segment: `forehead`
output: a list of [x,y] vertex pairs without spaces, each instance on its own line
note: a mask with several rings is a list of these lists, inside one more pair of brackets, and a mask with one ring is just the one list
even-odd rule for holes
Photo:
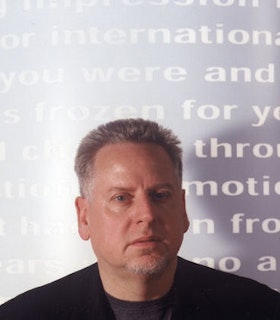
[[102,170],[118,167],[116,166],[121,166],[128,169],[135,169],[138,167],[143,167],[143,169],[150,169],[154,168],[154,170],[164,168],[169,170],[174,171],[174,167],[170,157],[163,147],[156,144],[148,143],[135,143],[126,142],[122,143],[109,144],[103,147],[97,152],[94,163],[94,168],[95,174]]

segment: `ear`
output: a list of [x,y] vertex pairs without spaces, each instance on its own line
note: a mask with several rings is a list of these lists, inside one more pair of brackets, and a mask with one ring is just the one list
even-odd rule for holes
[[185,191],[183,188],[182,193],[182,197],[184,214],[183,219],[184,220],[183,223],[183,227],[184,233],[188,231],[190,223],[189,222],[188,216],[186,208],[186,206]]
[[75,201],[76,213],[77,213],[78,229],[80,237],[84,240],[89,240],[90,236],[89,226],[88,219],[88,211],[89,213],[88,206],[88,200],[82,197],[77,197]]

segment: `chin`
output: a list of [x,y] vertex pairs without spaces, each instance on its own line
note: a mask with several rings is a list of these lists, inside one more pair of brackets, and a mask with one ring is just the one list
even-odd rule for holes
[[164,270],[165,270],[169,263],[169,260],[167,256],[163,256],[152,254],[148,254],[141,257],[136,258],[132,261],[126,265],[126,268],[129,272],[141,275],[152,275],[160,273]]

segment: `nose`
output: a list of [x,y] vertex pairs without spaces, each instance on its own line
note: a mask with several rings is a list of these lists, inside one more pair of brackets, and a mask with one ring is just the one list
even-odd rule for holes
[[135,205],[136,205],[135,210],[135,220],[137,224],[149,224],[147,225],[154,223],[157,219],[156,209],[154,205],[151,200],[152,199],[149,199],[148,195],[143,195],[145,196],[140,197]]

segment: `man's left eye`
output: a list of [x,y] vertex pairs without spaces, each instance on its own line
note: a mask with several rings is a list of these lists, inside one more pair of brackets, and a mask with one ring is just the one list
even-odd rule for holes
[[170,198],[170,192],[166,191],[161,191],[163,192],[156,192],[152,193],[151,197],[153,198],[151,199],[158,200],[163,200],[168,198],[169,196]]

